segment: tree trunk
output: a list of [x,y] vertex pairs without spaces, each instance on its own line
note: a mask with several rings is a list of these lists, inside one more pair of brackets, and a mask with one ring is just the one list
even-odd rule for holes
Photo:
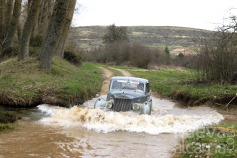
[[32,2],[32,0],[28,0],[28,2],[27,13],[29,14]]
[[55,0],[49,0],[48,8],[49,14],[48,12],[50,19],[53,13],[54,7],[56,3]]
[[56,48],[55,53],[56,56],[63,58],[64,54],[64,51],[66,43],[67,36],[69,31],[70,27],[74,12],[75,8],[76,0],[72,0],[69,2],[68,11],[67,9],[66,19],[64,24],[62,33]]
[[0,0],[0,39],[2,41],[0,41],[2,45],[2,42],[4,37],[5,23],[5,1],[7,0]]
[[49,18],[49,11],[50,13],[49,8],[50,2],[49,0],[45,0],[44,4],[42,6],[40,14],[38,21],[38,25],[39,31],[38,29],[39,35],[41,35],[43,38],[45,35],[47,30]]
[[38,15],[35,19],[35,20],[33,24],[31,33],[31,37],[35,37],[37,34],[37,27],[38,23],[37,25],[38,19],[37,21],[38,17]]
[[37,24],[38,24],[37,28],[38,26],[38,32],[40,32],[39,29],[40,31],[41,22],[42,24],[43,15],[45,14],[43,10],[45,3],[46,5],[46,0],[43,0],[40,7],[38,18],[37,20],[38,20]]
[[35,0],[33,1],[32,2],[31,7],[24,26],[21,42],[21,48],[19,56],[19,60],[24,60],[28,58],[29,56],[29,44],[32,28],[39,12],[39,7],[42,1],[43,0]]
[[18,24],[17,29],[17,34],[18,40],[18,44],[21,45],[21,44],[22,30],[20,24]]
[[7,33],[10,25],[10,20],[12,16],[13,8],[13,4],[14,0],[7,0],[7,5],[5,6],[7,6],[6,10],[5,19],[5,33]]
[[57,0],[55,5],[54,8],[52,16],[50,20],[50,21],[44,42],[42,47],[41,50],[39,58],[40,59],[39,66],[41,68],[50,69],[51,71],[52,60],[54,52],[62,32],[66,17],[68,7],[71,0]]
[[11,20],[8,33],[7,34],[7,39],[5,43],[4,44],[4,49],[6,49],[12,46],[14,36],[16,32],[19,21],[19,17],[21,12],[21,4],[22,0],[15,0],[13,15],[11,19]]

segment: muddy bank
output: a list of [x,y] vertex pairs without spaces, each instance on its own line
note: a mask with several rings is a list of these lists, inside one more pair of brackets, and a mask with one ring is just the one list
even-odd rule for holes
[[14,128],[11,123],[12,123],[19,119],[19,117],[17,115],[8,113],[8,112],[0,110],[0,132],[7,130],[12,129]]
[[11,123],[15,122],[18,118],[18,116],[14,114],[11,114],[7,112],[3,111],[0,110],[0,124],[4,124]]

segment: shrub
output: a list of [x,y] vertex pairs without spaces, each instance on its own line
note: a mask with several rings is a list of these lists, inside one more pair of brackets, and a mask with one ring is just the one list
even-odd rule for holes
[[131,54],[132,58],[132,64],[140,68],[142,68],[147,69],[149,64],[150,64],[150,63],[155,57],[154,53],[152,52],[150,48],[149,48],[144,45],[138,43],[133,45]]
[[81,66],[82,64],[82,58],[74,52],[72,51],[65,51],[64,54],[64,58],[71,63],[75,64],[73,65]]
[[14,57],[18,55],[19,53],[20,47],[18,45],[14,45],[16,46],[10,47],[2,51],[1,56],[2,57]]
[[183,53],[179,53],[178,56],[180,58],[184,57],[184,54]]
[[146,46],[142,44],[138,43],[132,43],[125,41],[119,41],[121,42],[116,42],[108,44],[105,47],[95,48],[90,51],[84,56],[86,61],[101,63],[107,63],[112,64],[121,65],[125,63],[127,65],[133,65],[142,68],[148,68],[148,65],[153,62],[154,63],[158,61],[157,58],[162,56],[164,55],[159,55],[160,51],[156,50],[153,50]]
[[41,47],[43,43],[43,37],[40,35],[36,35],[38,36],[31,37],[30,42],[30,46],[33,47]]

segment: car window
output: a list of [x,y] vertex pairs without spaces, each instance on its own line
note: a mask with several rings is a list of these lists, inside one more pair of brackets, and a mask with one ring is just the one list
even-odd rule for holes
[[111,88],[112,90],[119,89],[134,90],[144,92],[144,83],[138,81],[126,80],[113,80],[111,86]]
[[149,93],[150,92],[149,87],[149,83],[147,83],[146,86],[146,93]]

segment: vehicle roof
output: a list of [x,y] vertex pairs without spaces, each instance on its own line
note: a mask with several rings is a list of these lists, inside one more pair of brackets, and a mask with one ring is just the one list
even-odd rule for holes
[[130,77],[118,76],[114,76],[116,77],[112,77],[111,80],[132,80],[146,83],[148,83],[150,82],[146,79],[134,77]]

